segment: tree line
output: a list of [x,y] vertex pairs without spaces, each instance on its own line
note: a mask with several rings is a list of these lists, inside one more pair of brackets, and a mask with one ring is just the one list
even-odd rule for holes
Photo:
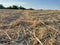
[[16,9],[27,10],[35,10],[32,8],[26,9],[26,8],[22,6],[18,7],[19,6],[13,5],[8,7],[4,7],[1,3],[0,5],[0,9]]

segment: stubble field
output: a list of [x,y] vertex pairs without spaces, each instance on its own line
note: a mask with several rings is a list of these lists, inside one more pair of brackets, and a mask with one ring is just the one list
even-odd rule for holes
[[60,11],[56,10],[0,10],[0,45],[60,45]]

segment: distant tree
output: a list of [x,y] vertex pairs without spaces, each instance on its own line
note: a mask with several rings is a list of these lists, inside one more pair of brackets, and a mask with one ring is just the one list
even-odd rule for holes
[[18,9],[18,6],[14,5],[13,4],[12,9]]
[[5,8],[1,3],[0,5],[0,9],[4,9]]
[[29,8],[28,10],[35,10],[33,8]]
[[[4,7],[1,3],[0,5],[0,9],[18,9],[25,10],[27,9],[26,8],[21,6],[19,7],[15,5],[7,7]],[[35,10],[33,8],[29,8],[29,9],[26,10]]]
[[12,9],[12,7],[10,6],[8,7],[5,8],[7,9]]
[[20,5],[19,9],[26,10],[26,8],[25,8],[21,6]]

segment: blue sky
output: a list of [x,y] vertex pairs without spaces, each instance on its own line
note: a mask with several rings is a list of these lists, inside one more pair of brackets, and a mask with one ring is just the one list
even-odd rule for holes
[[5,6],[17,5],[20,6],[20,5],[24,7],[29,8],[42,9],[52,9],[56,10],[54,9],[60,10],[60,0],[0,0],[0,4],[3,4]]

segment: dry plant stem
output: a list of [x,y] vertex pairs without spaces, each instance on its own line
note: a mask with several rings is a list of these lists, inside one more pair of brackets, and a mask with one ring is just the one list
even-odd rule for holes
[[36,37],[34,36],[37,41],[42,45],[43,45],[41,41]]
[[50,29],[55,31],[57,32],[59,31],[54,28],[45,24],[41,19],[39,22],[46,26],[47,29]]
[[19,36],[20,30],[18,30],[17,33],[17,39]]
[[[40,23],[46,26],[47,29],[49,29],[59,32],[54,28],[52,27],[47,25],[41,20],[37,23]],[[35,32],[35,30],[33,35],[38,42],[42,45],[44,44],[36,37]],[[35,21],[34,23],[31,27],[35,26],[36,25]],[[30,33],[32,33],[31,30]]]
[[8,35],[6,31],[4,31],[4,32],[11,41],[13,39]]
[[43,43],[36,37],[35,32],[35,30],[33,34],[33,35],[36,40],[41,44],[39,45],[43,45]]
[[[33,35],[36,40],[41,44],[39,45],[43,45],[43,43],[37,38],[35,34],[35,30],[34,29]],[[32,34],[31,30],[30,33]]]
[[27,41],[25,39],[26,44],[29,45]]

